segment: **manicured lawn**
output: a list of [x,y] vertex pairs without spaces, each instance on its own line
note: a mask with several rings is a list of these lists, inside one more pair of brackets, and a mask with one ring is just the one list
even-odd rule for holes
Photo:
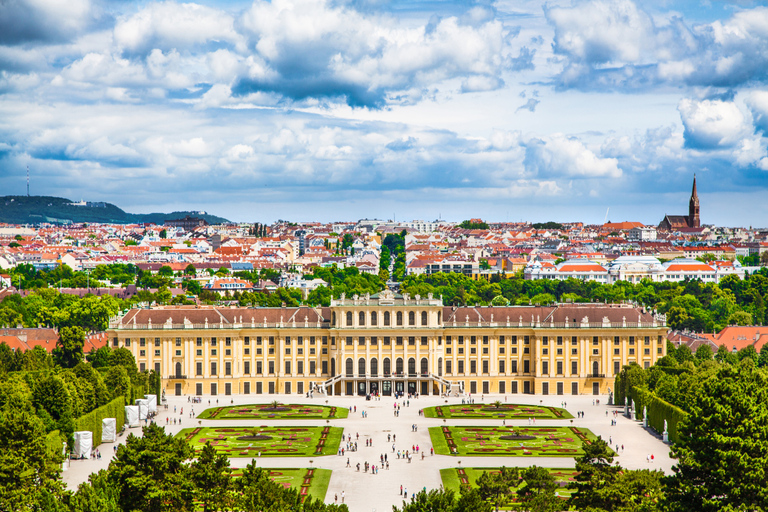
[[258,427],[200,427],[192,429],[184,429],[177,435],[186,439],[195,449],[200,450],[208,440],[218,452],[231,457],[317,456],[335,454],[339,447],[343,429],[336,427],[280,427],[260,426]]
[[573,427],[455,427],[429,427],[429,433],[436,453],[441,455],[504,456],[572,457],[584,454],[581,448],[584,441],[590,442],[597,438],[588,429]]
[[[494,467],[488,467],[484,468],[450,468],[440,470],[442,480],[444,488],[454,490],[457,494],[460,490],[461,486],[467,486],[476,487],[476,482],[483,472],[498,472],[500,468]],[[573,481],[577,473],[575,469],[571,468],[546,468],[555,478],[559,485],[559,489],[556,492],[559,497],[566,499],[574,492],[566,487]],[[510,509],[515,509],[514,504]],[[526,468],[519,468],[522,471]]]
[[564,409],[555,407],[503,403],[498,408],[493,404],[457,404],[424,408],[424,416],[428,418],[474,418],[497,419],[570,419],[574,417]]
[[275,409],[272,404],[248,404],[250,405],[226,406],[206,409],[196,417],[200,419],[211,419],[222,420],[245,419],[251,420],[255,419],[264,420],[276,419],[280,420],[291,419],[339,419],[348,417],[348,410],[343,407],[339,408],[321,405],[293,404],[280,404]]
[[[324,469],[290,468],[262,468],[266,471],[269,471],[269,478],[287,488],[292,487],[300,490],[302,496],[311,496],[324,502],[332,471]],[[235,477],[242,476],[242,470],[234,470],[231,474]]]

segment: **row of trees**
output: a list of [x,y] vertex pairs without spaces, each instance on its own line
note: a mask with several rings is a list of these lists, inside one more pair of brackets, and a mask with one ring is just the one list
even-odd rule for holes
[[[768,463],[768,371],[757,366],[753,357],[743,356],[741,360],[720,362],[713,358],[705,358],[697,367],[709,368],[687,392],[688,415],[678,425],[679,441],[671,447],[671,454],[677,462],[671,475],[665,476],[661,471],[627,470],[614,463],[612,450],[602,439],[583,445],[584,455],[576,459],[577,476],[570,487],[574,492],[566,502],[556,497],[553,479],[545,470],[533,467],[521,471],[504,468],[499,472],[485,473],[477,480],[475,489],[463,490],[458,500],[451,491],[420,492],[411,503],[403,504],[402,511],[446,510],[454,512],[490,512],[493,508],[510,505],[520,511],[553,512],[564,510],[577,510],[583,512],[684,512],[757,511],[768,510],[768,492],[764,484]],[[684,361],[683,366],[695,365],[692,361]]]
[[91,475],[88,482],[80,485],[76,492],[64,490],[59,469],[60,455],[51,453],[45,446],[45,433],[39,419],[22,408],[5,405],[0,416],[0,468],[19,471],[0,471],[0,510],[12,512],[32,510],[50,512],[185,512],[202,511],[347,512],[347,505],[327,505],[310,497],[304,500],[295,489],[287,489],[269,479],[269,472],[251,464],[242,471],[242,476],[235,478],[226,456],[217,454],[208,443],[198,456],[185,440],[165,433],[164,429],[154,424],[143,428],[143,437],[129,436],[124,445],[119,446],[115,457],[107,469]]
[[41,347],[26,351],[11,351],[7,344],[0,342],[0,408],[11,404],[36,416],[41,422],[46,433],[58,429],[70,442],[75,419],[122,396],[129,402],[132,389],[150,389],[158,393],[161,379],[155,373],[139,372],[132,354],[125,348],[111,349],[106,346],[88,354],[88,361],[82,361],[82,344],[79,348],[79,358],[73,354],[69,359],[55,353],[52,357]]

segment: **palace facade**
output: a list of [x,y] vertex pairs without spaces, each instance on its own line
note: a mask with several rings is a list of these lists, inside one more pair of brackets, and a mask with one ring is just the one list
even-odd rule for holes
[[112,347],[126,347],[133,353],[141,371],[153,369],[161,374],[166,394],[218,395],[247,394],[305,394],[311,390],[336,395],[392,394],[396,392],[428,394],[459,393],[605,394],[611,391],[615,375],[631,361],[648,368],[666,353],[666,318],[627,304],[560,304],[552,306],[474,307],[445,307],[440,298],[399,295],[387,290],[373,296],[334,299],[329,307],[244,308],[240,307],[162,307],[130,310],[112,321],[108,333]]

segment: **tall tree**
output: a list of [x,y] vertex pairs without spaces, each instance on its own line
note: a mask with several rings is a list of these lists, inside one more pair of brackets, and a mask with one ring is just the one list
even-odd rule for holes
[[54,504],[62,498],[63,488],[60,478],[59,464],[61,460],[61,454],[51,453],[46,446],[46,434],[42,421],[26,409],[10,402],[4,408],[0,417],[0,510],[11,512],[33,510],[50,510],[41,507],[41,500]]
[[108,481],[119,489],[119,502],[123,510],[147,512],[183,512],[193,510],[194,486],[189,477],[189,466],[185,463],[194,456],[194,452],[184,439],[176,438],[172,435],[166,435],[162,427],[152,424],[143,428],[143,437],[129,436],[125,445],[119,447],[115,459],[111,464]]
[[62,327],[59,333],[59,339],[56,347],[53,352],[55,358],[60,365],[71,369],[83,360],[83,349],[85,338],[85,333],[81,327],[77,326],[71,327]]
[[569,486],[576,490],[569,499],[569,505],[573,508],[582,512],[599,511],[611,511],[617,506],[616,497],[606,492],[617,479],[620,468],[612,465],[613,461],[612,452],[605,441],[599,437],[595,442],[581,444],[585,455],[576,459],[576,469],[578,473],[575,478],[575,482]]
[[509,468],[502,466],[498,472],[486,472],[485,470],[477,480],[476,484],[483,499],[488,501],[498,510],[509,502],[514,493],[514,489],[519,485],[519,472],[517,468]]
[[229,509],[232,501],[231,492],[233,488],[229,460],[225,455],[217,454],[210,442],[206,442],[199,456],[198,460],[190,465],[190,476],[197,490],[197,499],[202,505],[204,512],[209,512]]
[[768,488],[764,485],[768,467],[768,379],[763,372],[756,369],[753,361],[747,357],[737,367],[729,365],[722,366],[715,375],[706,380],[695,395],[686,419],[678,424],[679,440],[672,448],[672,454],[680,462],[673,468],[674,474],[667,482],[667,508],[672,511],[768,510]]
[[545,468],[536,466],[532,466],[522,471],[522,477],[525,483],[517,492],[520,510],[531,512],[557,512],[563,508],[563,503],[556,493],[558,486],[554,476]]

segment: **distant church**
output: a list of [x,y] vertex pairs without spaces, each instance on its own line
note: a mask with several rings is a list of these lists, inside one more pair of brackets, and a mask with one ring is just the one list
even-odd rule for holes
[[681,229],[700,228],[700,210],[699,201],[697,193],[696,178],[694,173],[692,193],[689,203],[689,213],[687,216],[681,215],[666,215],[659,225],[659,229],[672,231]]

